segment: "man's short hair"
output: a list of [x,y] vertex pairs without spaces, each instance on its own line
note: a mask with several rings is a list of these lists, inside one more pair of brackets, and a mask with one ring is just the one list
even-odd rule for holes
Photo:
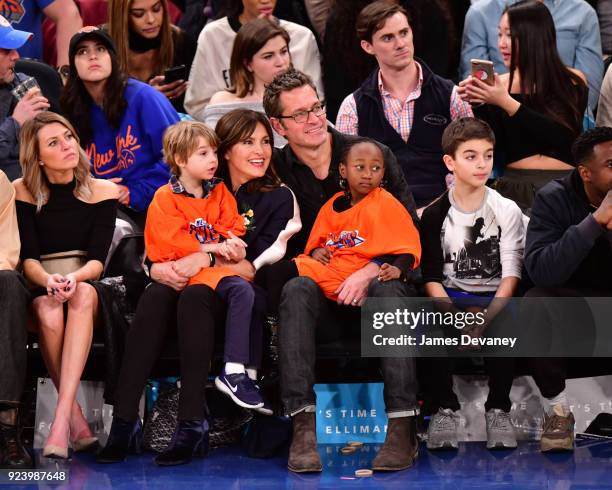
[[280,95],[284,92],[288,91],[308,85],[318,94],[315,84],[309,76],[298,70],[292,68],[287,71],[276,76],[270,84],[265,89],[263,99],[263,104],[266,115],[270,118],[275,117],[277,118],[282,115],[283,109],[280,103]]
[[446,128],[443,133],[441,142],[442,144],[443,153],[454,157],[459,145],[470,140],[486,140],[495,146],[495,135],[489,124],[482,120],[472,117],[464,117],[452,121]]
[[572,146],[572,153],[575,165],[580,165],[590,160],[593,156],[593,150],[596,145],[610,141],[612,141],[612,128],[608,127],[596,127],[585,132],[578,137],[574,142]]
[[163,150],[164,158],[172,173],[177,176],[180,176],[181,170],[177,160],[186,162],[189,158],[198,148],[200,139],[204,139],[208,145],[214,148],[218,148],[220,142],[214,130],[209,127],[204,123],[195,121],[180,121],[170,126],[165,130],[163,138]]
[[357,36],[360,41],[366,41],[371,43],[373,36],[378,30],[382,29],[387,19],[398,13],[404,14],[409,21],[410,21],[407,11],[395,1],[391,0],[378,0],[364,7],[359,14],[356,23],[356,30]]

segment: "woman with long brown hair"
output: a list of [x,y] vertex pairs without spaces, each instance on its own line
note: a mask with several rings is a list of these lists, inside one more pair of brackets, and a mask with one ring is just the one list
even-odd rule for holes
[[[171,25],[167,0],[108,0],[108,30],[117,48],[117,53],[121,70],[136,79],[148,83],[165,95],[179,112],[185,112],[183,105],[189,72],[196,50],[196,41],[175,25]],[[185,78],[165,83],[164,70],[181,65],[185,66]]]
[[[241,27],[234,42],[230,63],[230,78],[231,88],[217,92],[213,95],[203,114],[204,122],[213,128],[223,114],[235,109],[248,109],[263,112],[263,94],[266,86],[273,80],[275,76],[288,70],[291,66],[291,55],[289,49],[290,38],[288,33],[274,20],[263,18],[249,21]],[[275,134],[275,146],[280,147],[287,143],[285,139]]]
[[556,46],[556,32],[552,17],[547,7],[540,1],[528,0],[515,3],[506,9],[499,23],[498,48],[510,73],[495,76],[494,85],[489,85],[478,79],[471,77],[461,82],[459,92],[462,98],[476,105],[473,113],[490,124],[496,135],[496,151],[506,162],[503,175],[496,183],[496,189],[504,196],[514,200],[524,210],[530,209],[536,191],[551,180],[565,176],[572,168],[571,143],[582,131],[583,115],[587,105],[588,91],[585,78],[581,72],[563,65]]
[[69,441],[76,450],[81,450],[97,443],[76,400],[76,393],[91,344],[94,325],[98,309],[98,295],[90,282],[100,277],[113,234],[119,190],[114,183],[91,177],[89,160],[79,145],[79,139],[72,125],[63,116],[47,111],[38,114],[21,128],[20,159],[24,178],[14,181],[19,228],[22,244],[20,255],[25,277],[32,286],[32,308],[39,335],[43,359],[59,394],[54,419],[43,455],[48,457],[67,458]]

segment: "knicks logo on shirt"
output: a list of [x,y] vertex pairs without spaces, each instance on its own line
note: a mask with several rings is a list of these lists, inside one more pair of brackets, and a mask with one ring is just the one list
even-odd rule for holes
[[110,149],[103,153],[99,153],[95,143],[91,143],[87,148],[86,152],[93,166],[95,176],[105,176],[131,167],[136,161],[136,156],[137,150],[141,148],[137,137],[132,134],[132,126],[128,124],[125,136],[118,135],[115,139],[116,145],[116,150]]
[[325,244],[325,248],[330,250],[356,247],[364,243],[365,239],[359,236],[359,230],[355,230],[353,231],[343,231],[339,233],[329,233],[327,242]]
[[193,234],[196,238],[201,244],[205,244],[219,241],[219,234],[215,232],[213,225],[209,224],[205,220],[201,218],[197,218],[195,221],[189,224],[189,235]]
[[[7,20],[12,23],[19,23],[22,19],[26,12],[24,7],[22,1],[16,0],[0,0],[0,14]],[[5,26],[3,22],[0,22],[0,25]]]

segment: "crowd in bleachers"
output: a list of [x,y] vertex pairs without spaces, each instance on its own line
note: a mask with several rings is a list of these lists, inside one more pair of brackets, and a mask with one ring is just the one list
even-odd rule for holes
[[[503,322],[506,301],[513,298],[612,297],[612,67],[604,71],[612,54],[612,7],[605,0],[377,0],[22,0],[16,8],[0,11],[0,468],[32,468],[32,457],[21,441],[20,403],[24,389],[28,330],[36,334],[46,368],[59,398],[43,457],[64,458],[99,445],[75,396],[98,327],[109,345],[120,334],[124,349],[107,348],[107,355],[120,357],[107,369],[105,398],[115,406],[110,434],[96,461],[116,464],[140,449],[143,428],[138,411],[140,396],[169,338],[178,345],[181,384],[176,427],[169,447],[154,459],[159,466],[181,465],[206,452],[211,428],[205,394],[216,338],[224,339],[221,371],[214,373],[214,385],[237,405],[265,416],[290,416],[294,426],[287,467],[294,472],[322,471],[316,436],[316,345],[360,335],[360,311],[367,298],[433,297],[438,311],[479,315],[483,322],[462,332],[475,340],[493,336]],[[432,416],[427,431],[427,449],[458,448],[458,399],[453,390],[454,357],[424,359],[418,373],[414,356],[380,358],[388,425],[385,442],[372,463],[374,471],[396,471],[414,466],[418,453],[417,422],[420,395]],[[540,357],[523,360],[542,394],[544,413],[541,451],[571,451],[574,446],[574,419],[565,393],[568,359]],[[145,255],[132,258],[148,284],[135,301],[135,313],[126,333],[116,328],[112,295],[100,279],[125,235],[143,240]],[[510,413],[510,392],[518,360],[508,355],[484,359],[490,387],[485,409],[488,448],[515,448],[518,444]],[[260,388],[262,373],[278,362],[280,407],[270,402]],[[560,313],[541,312],[539,328],[553,337]]]

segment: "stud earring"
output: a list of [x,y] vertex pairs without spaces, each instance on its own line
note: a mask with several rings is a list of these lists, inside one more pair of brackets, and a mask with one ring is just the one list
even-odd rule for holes
[[40,166],[44,166],[44,162],[40,161],[39,164]]
[[346,188],[346,179],[345,179],[341,177],[339,180],[339,185],[342,190],[345,190]]

